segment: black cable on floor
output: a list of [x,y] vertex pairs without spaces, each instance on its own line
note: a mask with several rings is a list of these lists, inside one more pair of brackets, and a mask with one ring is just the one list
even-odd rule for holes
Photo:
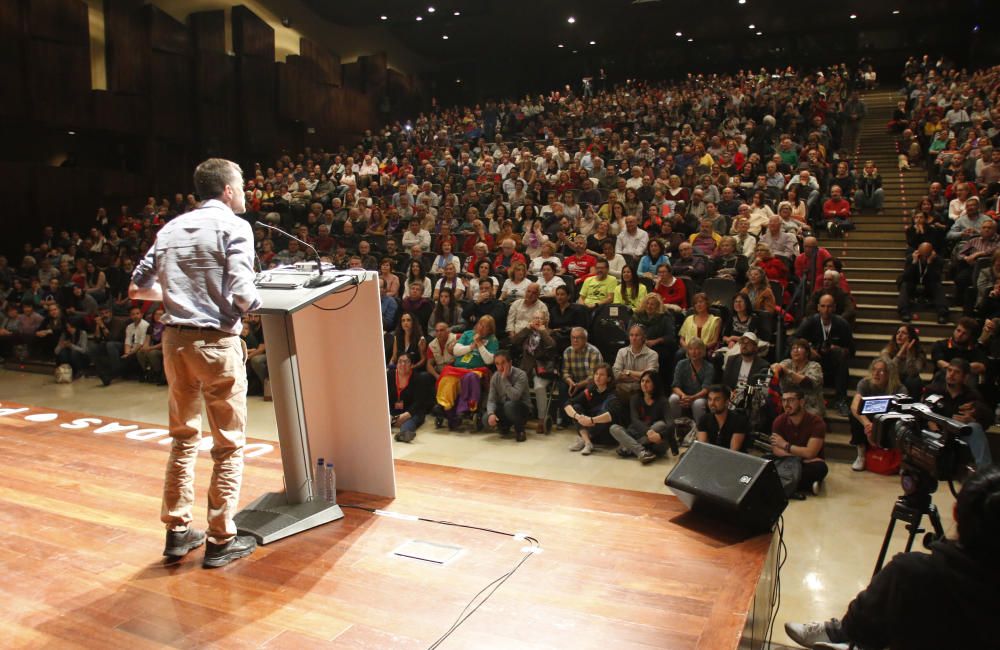
[[520,537],[530,543],[523,556],[509,571],[490,582],[471,598],[450,627],[436,640],[429,646],[427,650],[435,650],[487,601],[508,579],[512,577],[527,560],[541,548],[540,542],[535,538],[484,527],[463,524],[442,520],[437,520],[411,515],[405,515],[363,506],[350,504],[341,504],[341,508],[357,509],[377,515],[462,528],[495,534],[515,538]]

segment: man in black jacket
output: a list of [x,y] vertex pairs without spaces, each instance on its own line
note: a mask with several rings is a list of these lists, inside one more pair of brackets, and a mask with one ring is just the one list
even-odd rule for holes
[[843,619],[811,623],[786,623],[785,628],[790,638],[806,648],[845,648],[925,650],[947,648],[998,648],[995,617],[1000,605],[1000,560],[995,552],[1000,533],[1000,468],[992,466],[982,469],[964,483],[954,508],[959,540],[942,540],[932,545],[930,554],[917,552],[899,554],[874,576],[868,587],[851,602]]
[[766,360],[758,356],[758,338],[754,332],[746,332],[739,340],[740,356],[732,356],[727,359],[724,366],[722,376],[722,383],[732,392],[739,392],[741,388],[745,386],[750,378],[767,370],[768,364]]
[[955,419],[969,426],[972,431],[965,439],[979,468],[992,464],[990,448],[985,432],[992,424],[994,419],[993,408],[984,400],[979,391],[969,386],[969,379],[972,374],[971,365],[965,358],[957,357],[950,360],[944,371],[944,379],[931,384],[924,390],[924,401],[936,396],[934,410],[938,414]]
[[481,317],[488,315],[494,318],[497,332],[505,332],[506,326],[507,306],[496,298],[493,292],[492,284],[488,282],[482,282],[479,286],[479,293],[475,300],[467,303],[462,312],[462,318],[471,330]]
[[825,381],[833,380],[835,391],[835,406],[842,416],[848,417],[847,390],[849,378],[848,360],[855,354],[855,344],[850,326],[846,320],[835,314],[835,298],[829,294],[822,294],[817,305],[817,314],[805,319],[798,329],[798,337],[808,340],[812,346],[812,359],[821,363]]
[[943,267],[943,261],[937,254],[930,242],[922,242],[907,260],[905,268],[900,280],[899,288],[898,309],[900,319],[905,322],[910,322],[912,318],[912,298],[916,294],[918,286],[922,287],[932,302],[934,310],[938,313],[938,322],[942,324],[947,323],[949,310],[945,297],[944,289],[941,283]]

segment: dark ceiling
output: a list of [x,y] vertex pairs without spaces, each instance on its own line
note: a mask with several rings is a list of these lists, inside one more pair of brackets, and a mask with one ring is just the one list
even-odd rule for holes
[[331,0],[305,0],[316,12],[333,22],[349,25],[387,25],[396,36],[416,52],[438,62],[493,56],[497,51],[519,52],[525,63],[545,64],[553,55],[599,53],[687,44],[693,38],[692,46],[723,41],[731,44],[753,46],[753,41],[774,42],[782,38],[819,31],[842,30],[847,40],[857,32],[893,30],[903,37],[912,26],[932,26],[943,18],[965,18],[971,29],[978,6],[988,6],[990,2],[963,0],[818,0],[745,0],[653,0],[484,0],[435,2],[431,0],[370,0],[345,10],[344,3]]

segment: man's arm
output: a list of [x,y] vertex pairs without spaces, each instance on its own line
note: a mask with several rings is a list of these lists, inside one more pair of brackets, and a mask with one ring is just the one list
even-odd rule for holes
[[238,228],[230,236],[226,252],[226,275],[229,292],[232,296],[233,304],[240,313],[247,313],[260,307],[261,303],[260,297],[254,282],[256,275],[253,269],[254,252],[253,243],[253,232],[248,223],[241,221]]
[[163,298],[162,289],[155,274],[155,244],[149,248],[146,254],[137,264],[133,272],[128,291],[129,298],[135,300],[145,300],[157,302],[162,302]]

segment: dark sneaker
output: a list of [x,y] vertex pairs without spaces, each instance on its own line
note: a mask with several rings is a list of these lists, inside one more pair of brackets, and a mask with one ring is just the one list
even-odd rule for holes
[[205,533],[191,528],[181,531],[168,531],[166,537],[166,542],[163,555],[169,558],[180,558],[185,556],[189,552],[205,543],[206,537]]
[[526,433],[523,429],[516,431],[516,441],[519,442],[525,442],[526,440]]
[[638,453],[637,458],[643,465],[648,464],[656,460],[656,455],[648,450],[644,449]]
[[237,559],[248,556],[253,553],[257,546],[255,538],[251,536],[235,536],[225,544],[215,544],[211,542],[207,542],[203,564],[203,568],[216,568],[224,566]]
[[624,447],[618,447],[616,450],[616,454],[621,458],[628,458],[633,456],[631,451]]

